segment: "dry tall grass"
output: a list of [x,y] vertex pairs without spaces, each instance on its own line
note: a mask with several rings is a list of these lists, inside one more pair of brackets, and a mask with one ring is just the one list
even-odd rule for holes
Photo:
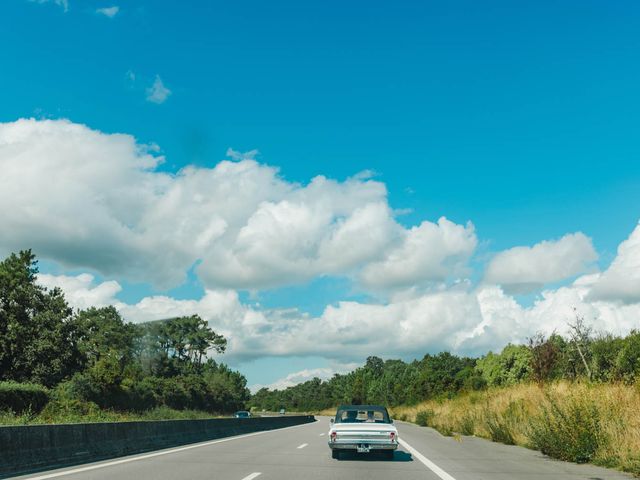
[[588,462],[619,469],[640,475],[640,385],[574,383],[563,381],[540,387],[534,384],[523,384],[505,388],[493,388],[485,391],[468,393],[450,400],[428,401],[415,406],[392,408],[392,417],[434,427],[445,435],[459,434],[474,435],[496,441],[540,449],[549,455],[568,460]]

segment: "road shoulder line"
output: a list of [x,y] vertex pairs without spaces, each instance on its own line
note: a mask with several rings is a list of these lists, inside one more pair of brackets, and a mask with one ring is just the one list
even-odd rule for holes
[[255,472],[243,478],[242,480],[252,480],[256,478],[261,475],[261,472]]
[[434,473],[442,480],[456,480],[455,478],[446,472],[430,460],[423,455],[413,447],[401,438],[398,439],[399,444],[412,454],[412,456],[416,458]]

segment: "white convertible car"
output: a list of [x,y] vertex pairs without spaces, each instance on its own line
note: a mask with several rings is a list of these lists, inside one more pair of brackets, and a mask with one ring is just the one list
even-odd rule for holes
[[363,453],[376,452],[384,454],[387,458],[392,459],[398,446],[398,433],[385,407],[370,405],[345,405],[338,408],[335,418],[331,418],[331,426],[329,432],[329,440],[328,444],[332,452],[332,458],[339,458],[340,452],[349,451]]

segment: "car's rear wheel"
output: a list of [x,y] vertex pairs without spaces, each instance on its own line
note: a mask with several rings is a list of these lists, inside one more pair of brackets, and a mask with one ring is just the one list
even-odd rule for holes
[[333,448],[331,452],[332,454],[332,459],[339,459],[340,457],[340,452],[338,450],[334,449]]

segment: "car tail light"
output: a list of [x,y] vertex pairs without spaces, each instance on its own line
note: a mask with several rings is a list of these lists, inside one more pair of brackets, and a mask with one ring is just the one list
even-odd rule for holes
[[337,432],[334,431],[330,433],[330,438],[331,442],[335,442],[337,436]]
[[394,432],[390,432],[390,437],[391,441],[395,441],[396,439],[396,433]]

